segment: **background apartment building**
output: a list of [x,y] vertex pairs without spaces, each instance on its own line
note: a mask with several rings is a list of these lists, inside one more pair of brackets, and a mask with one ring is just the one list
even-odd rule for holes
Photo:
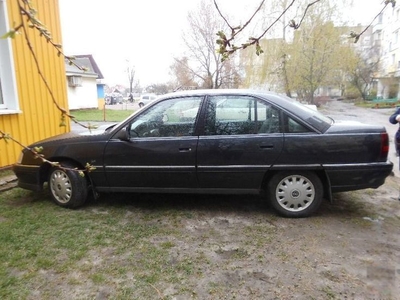
[[372,27],[372,47],[373,51],[370,52],[370,62],[379,61],[379,66],[373,77],[374,86],[377,96],[385,99],[390,98],[400,98],[399,84],[400,80],[400,7],[393,7],[395,8],[385,10],[375,21]]

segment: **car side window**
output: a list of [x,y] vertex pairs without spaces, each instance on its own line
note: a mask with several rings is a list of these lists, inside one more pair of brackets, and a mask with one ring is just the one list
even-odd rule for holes
[[293,119],[289,117],[288,118],[288,132],[291,133],[303,133],[310,132],[310,130],[298,122]]
[[280,133],[282,132],[281,128],[280,115],[279,110],[269,105],[258,105],[257,108],[258,116],[258,120],[259,120],[257,124],[258,131],[257,131],[259,134]]
[[128,130],[131,138],[162,137],[169,137],[190,136],[194,133],[195,123],[202,98],[200,97],[187,97],[183,98],[175,98],[162,101],[151,107],[134,119],[132,123],[129,125]]
[[205,125],[205,135],[230,135],[253,134],[280,132],[279,111],[273,107],[268,103],[252,97],[246,96],[217,96],[213,97],[210,97],[207,106]]
[[205,125],[205,135],[231,135],[256,134],[280,132],[279,111],[266,102],[247,96],[215,96],[208,99]]

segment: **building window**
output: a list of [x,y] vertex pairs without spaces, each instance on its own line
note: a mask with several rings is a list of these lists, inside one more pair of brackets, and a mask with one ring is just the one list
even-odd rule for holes
[[378,17],[378,24],[382,24],[383,18],[383,13],[380,13]]
[[[19,108],[16,84],[15,77],[15,73],[13,59],[12,47],[10,39],[6,38],[7,39],[0,39],[0,114],[4,114],[19,113]],[[9,31],[9,24],[7,12],[7,1],[0,0],[0,34],[2,35]]]
[[76,76],[72,75],[74,76],[68,76],[68,85],[71,87],[81,87],[82,85],[82,76]]

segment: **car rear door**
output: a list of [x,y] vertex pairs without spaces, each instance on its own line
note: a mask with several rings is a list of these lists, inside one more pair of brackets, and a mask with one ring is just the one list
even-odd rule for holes
[[[130,136],[129,140],[111,139],[106,146],[104,156],[104,165],[109,185],[112,190],[154,190],[159,188],[184,189],[197,187],[196,171],[195,167],[198,137],[193,135],[195,127],[195,122],[202,98],[198,97],[183,97],[164,100],[151,106],[133,119],[127,127]],[[189,109],[190,113],[183,114]]]
[[197,172],[200,187],[210,189],[259,189],[265,173],[281,154],[283,147],[283,136],[279,111],[268,103],[262,100],[247,96],[214,96],[209,98],[206,104],[205,115],[204,133],[200,135],[197,151]]

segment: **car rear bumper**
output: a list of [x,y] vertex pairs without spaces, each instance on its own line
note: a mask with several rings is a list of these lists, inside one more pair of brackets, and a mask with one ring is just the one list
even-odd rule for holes
[[40,166],[15,164],[14,166],[13,164],[13,171],[17,177],[18,181],[18,186],[22,188],[34,191],[41,191],[43,188],[43,183],[40,176]]
[[386,162],[376,163],[354,164],[336,165],[325,165],[324,168],[329,178],[332,192],[340,192],[364,189],[367,188],[377,188],[384,184],[386,178],[392,173],[393,167],[393,163],[389,161]]

